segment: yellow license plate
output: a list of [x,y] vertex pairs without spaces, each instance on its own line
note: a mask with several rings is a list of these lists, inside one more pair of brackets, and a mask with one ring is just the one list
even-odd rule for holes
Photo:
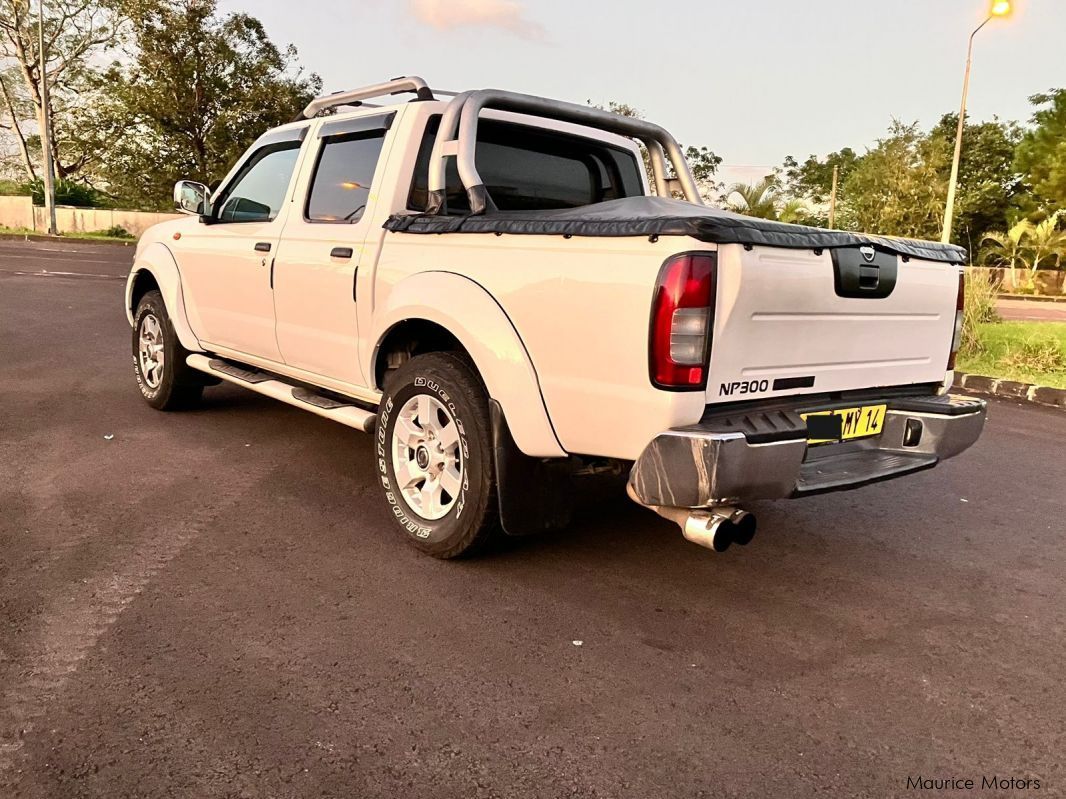
[[811,446],[874,436],[882,432],[887,406],[878,405],[813,412],[802,415],[808,426],[809,433],[808,442]]

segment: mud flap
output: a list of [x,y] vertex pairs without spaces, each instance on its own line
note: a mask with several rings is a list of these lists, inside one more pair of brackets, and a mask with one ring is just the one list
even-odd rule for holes
[[521,452],[513,440],[501,406],[496,400],[490,400],[490,407],[500,522],[505,533],[511,536],[522,536],[564,528],[570,523],[573,507],[573,486],[571,478],[574,471],[573,460],[568,458],[550,459],[530,457]]

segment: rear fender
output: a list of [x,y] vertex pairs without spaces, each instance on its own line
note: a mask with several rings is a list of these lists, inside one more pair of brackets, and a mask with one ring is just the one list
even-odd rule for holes
[[[501,406],[515,443],[522,453],[535,457],[565,457],[566,453],[557,438],[544,403],[537,375],[522,340],[505,312],[482,286],[466,277],[449,272],[422,272],[404,279],[391,289],[384,304],[375,310],[375,332],[373,352],[369,353],[367,374],[374,374],[381,345],[394,326],[408,320],[423,320],[437,324],[450,332],[469,353],[488,391],[489,397]],[[426,305],[427,298],[434,298],[434,304]]]
[[133,306],[133,291],[139,275],[145,272],[150,273],[158,285],[173,326],[180,342],[185,349],[192,351],[199,351],[203,349],[193,331],[188,319],[185,307],[179,270],[171,252],[164,244],[157,242],[148,246],[138,254],[126,283],[125,302],[128,319],[132,327],[136,310]]

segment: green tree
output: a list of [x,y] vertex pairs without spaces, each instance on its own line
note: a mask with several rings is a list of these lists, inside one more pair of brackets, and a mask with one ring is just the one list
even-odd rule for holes
[[1032,206],[1037,207],[1049,207],[1053,210],[1066,208],[1066,89],[1057,89],[1046,93],[1034,95],[1028,99],[1038,108],[1032,117],[1033,128],[1026,132],[1016,150],[1015,167],[1033,193]]
[[991,245],[986,254],[986,261],[996,265],[1010,266],[1013,284],[1017,287],[1016,270],[1018,265],[1028,266],[1027,286],[1034,290],[1036,274],[1039,269],[1059,268],[1066,253],[1066,233],[1060,229],[1059,224],[1064,212],[1056,211],[1037,224],[1025,218],[1013,226],[1006,233],[994,232],[985,235],[985,241]]
[[103,78],[110,87],[110,103],[100,111],[100,119],[129,133],[109,149],[107,162],[100,173],[112,194],[124,200],[148,207],[166,206],[174,181],[189,177],[212,185],[222,179],[232,164],[264,130],[290,120],[322,87],[317,74],[305,75],[297,65],[295,48],[280,49],[270,41],[260,21],[246,13],[219,14],[216,0],[146,0],[132,13],[130,60],[114,64]]
[[718,168],[723,160],[706,146],[701,147],[689,146],[685,150],[685,156],[699,188],[701,196],[707,201],[719,190],[719,184],[716,178]]
[[724,196],[727,206],[732,211],[749,216],[773,220],[777,220],[779,208],[781,204],[778,185],[773,176],[768,176],[753,184],[736,183],[729,187]]
[[1012,286],[1018,287],[1017,271],[1018,266],[1027,267],[1028,248],[1026,239],[1033,226],[1028,220],[1022,220],[1004,232],[995,231],[986,234],[982,242],[988,245],[984,259],[987,264],[994,266],[1002,266],[1010,269],[1012,282]]
[[941,139],[924,135],[916,124],[906,125],[894,120],[887,137],[878,140],[877,145],[860,159],[844,182],[838,214],[841,227],[889,235],[934,239],[939,237],[946,193],[945,165],[950,156],[949,149]]
[[[953,239],[963,241],[972,249],[974,242],[980,242],[986,233],[1003,225],[1022,187],[1021,177],[1014,169],[1015,151],[1021,139],[1021,130],[1016,123],[1007,123],[994,119],[984,123],[967,123],[964,129],[963,148],[961,153],[953,233]],[[958,125],[958,114],[946,114],[930,132],[930,136],[941,141],[941,146],[949,151],[953,149]],[[946,182],[950,172],[950,160],[944,164],[943,178]]]
[[1064,211],[1057,211],[1040,222],[1032,226],[1028,233],[1028,243],[1032,257],[1029,284],[1032,288],[1035,280],[1035,272],[1042,268],[1059,268],[1066,253],[1066,233],[1060,229],[1059,223]]
[[[705,200],[711,199],[720,187],[716,179],[717,171],[723,159],[705,146],[701,147],[690,146],[682,149],[701,194]],[[607,110],[623,116],[639,119],[645,119],[642,111],[631,105],[610,100],[606,106],[594,104],[588,99],[587,104],[602,110]],[[652,173],[649,157],[645,148],[641,144],[641,150],[646,172],[650,181]],[[673,174],[672,165],[668,164],[672,176]]]
[[778,221],[793,224],[803,224],[808,225],[817,223],[817,218],[812,214],[810,209],[806,202],[800,198],[790,197],[783,200],[777,214]]
[[841,186],[861,159],[852,149],[847,147],[837,152],[831,153],[823,160],[811,155],[801,164],[792,156],[787,156],[780,173],[785,183],[789,195],[820,205],[828,203],[830,199],[834,167],[839,168],[838,196]]
[[[99,157],[109,139],[108,130],[86,122],[100,98],[99,58],[120,41],[125,17],[123,0],[50,0],[44,4],[45,72],[47,77],[52,128],[52,153],[58,179],[71,178],[89,168]],[[28,181],[36,180],[41,150],[39,131],[43,128],[44,110],[40,81],[42,60],[38,43],[37,4],[26,0],[0,0],[0,117],[17,146],[21,170]]]
[[790,196],[784,192],[778,179],[772,174],[753,184],[735,183],[722,195],[721,200],[729,210],[746,215],[792,224],[816,225],[819,221],[813,212],[807,200]]

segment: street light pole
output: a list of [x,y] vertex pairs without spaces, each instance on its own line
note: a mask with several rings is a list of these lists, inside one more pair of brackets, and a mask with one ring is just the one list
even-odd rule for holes
[[995,17],[1009,15],[1012,3],[1008,0],[996,0],[992,4],[991,11],[988,16],[971,34],[969,39],[960,110],[953,158],[948,188],[941,242],[949,243],[951,237],[963,138],[965,124],[969,85],[971,71],[974,39],[978,32]]
[[52,138],[51,119],[46,70],[47,59],[45,49],[44,24],[44,0],[39,1],[38,36],[38,48],[40,85],[39,90],[41,98],[42,111],[40,115],[40,134],[44,169],[43,176],[45,208],[48,220],[48,234],[57,235],[57,225],[55,201],[54,167],[52,153]]

